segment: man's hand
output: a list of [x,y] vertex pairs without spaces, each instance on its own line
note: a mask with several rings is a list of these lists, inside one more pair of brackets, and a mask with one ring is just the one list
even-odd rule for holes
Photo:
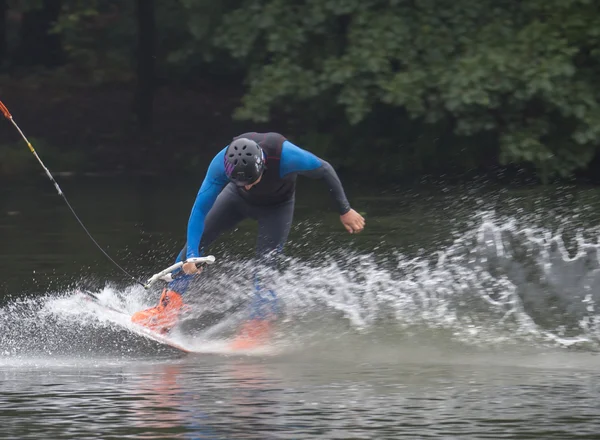
[[361,232],[364,228],[365,224],[364,218],[357,212],[353,208],[345,214],[340,216],[341,221],[344,226],[348,232],[352,234]]
[[202,272],[203,267],[198,268],[195,263],[187,263],[183,264],[182,269],[184,273],[189,275],[194,274],[198,274]]

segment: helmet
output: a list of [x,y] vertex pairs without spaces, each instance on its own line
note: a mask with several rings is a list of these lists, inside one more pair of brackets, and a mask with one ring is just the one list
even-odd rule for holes
[[256,142],[246,138],[238,138],[229,145],[225,153],[224,161],[226,176],[238,186],[249,185],[256,181],[262,174],[265,168],[263,152],[259,145]]

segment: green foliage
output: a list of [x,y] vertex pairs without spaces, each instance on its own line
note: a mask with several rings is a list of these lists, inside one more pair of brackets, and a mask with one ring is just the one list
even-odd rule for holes
[[[231,78],[244,77],[247,91],[235,113],[237,119],[296,127],[298,142],[334,161],[334,165],[354,171],[393,176],[451,170],[470,171],[489,163],[535,167],[543,180],[568,175],[589,165],[600,143],[600,31],[600,14],[595,0],[492,0],[472,1],[413,0],[178,0],[154,3],[156,10],[157,76],[173,81],[180,78],[225,80],[237,87]],[[55,72],[71,85],[74,73],[83,84],[134,80],[137,33],[135,2],[124,0],[62,0],[62,13],[52,32],[60,33],[69,64]],[[9,8],[18,13],[42,8],[42,0],[8,0]],[[4,151],[2,157],[17,164],[20,153]]]
[[135,45],[136,30],[134,8],[134,3],[120,0],[64,0],[61,15],[52,32],[60,33],[63,41],[63,47],[69,58],[69,63],[72,72],[87,78],[97,84],[109,81],[131,79],[133,75],[132,57]]
[[[491,133],[498,144],[502,163],[532,163],[545,179],[553,175],[567,175],[590,162],[600,141],[600,89],[596,80],[600,72],[600,15],[593,0],[467,1],[446,2],[439,0],[305,0],[291,4],[282,0],[248,0],[226,17],[214,41],[237,59],[248,64],[248,92],[236,114],[239,118],[265,122],[285,103],[305,104],[316,101],[327,113],[343,107],[349,124],[362,125],[381,103],[406,110],[413,120],[429,124],[422,128],[451,124],[456,139]],[[402,135],[388,131],[382,135],[392,137],[388,142]]]
[[[137,46],[137,28],[135,2],[127,0],[63,0],[63,12],[53,31],[62,34],[65,49],[68,54],[71,70],[88,77],[97,83],[115,80],[125,81],[133,79]],[[167,2],[155,1],[157,76],[183,77],[201,69],[210,69],[210,63],[217,63],[221,60],[215,56],[215,49],[212,43],[212,35],[221,22],[221,17],[232,7],[237,4],[235,0],[222,1],[212,0],[180,0]]]
[[[171,27],[162,29],[161,35],[179,35],[178,42],[168,47],[166,59],[169,69],[180,77],[206,77],[211,76],[215,79],[245,71],[247,64],[231,63],[231,59],[226,52],[216,47],[214,43],[215,35],[220,31],[235,32],[235,29],[225,30],[221,29],[223,25],[223,19],[228,13],[241,5],[242,0],[180,0],[172,3],[172,8],[177,10],[177,16],[172,15]],[[166,21],[161,25],[166,27]]]

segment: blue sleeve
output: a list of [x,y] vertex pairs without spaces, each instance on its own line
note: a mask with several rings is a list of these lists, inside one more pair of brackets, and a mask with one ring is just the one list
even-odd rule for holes
[[307,151],[298,147],[287,140],[283,143],[280,162],[280,177],[295,173],[314,179],[323,179],[327,185],[340,214],[342,215],[348,212],[351,208],[346,196],[340,180],[332,166],[326,161]]
[[280,162],[280,177],[283,177],[288,174],[315,170],[321,166],[321,162],[318,157],[286,140],[283,144]]
[[187,253],[186,258],[199,257],[199,246],[204,228],[204,223],[206,216],[213,205],[217,197],[228,182],[224,166],[224,158],[226,147],[213,158],[209,167],[205,178],[198,193],[189,218],[187,230]]

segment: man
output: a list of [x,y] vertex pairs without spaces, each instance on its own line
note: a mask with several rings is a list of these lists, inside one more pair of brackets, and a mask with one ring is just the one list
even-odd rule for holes
[[[201,256],[205,249],[223,232],[231,229],[244,218],[252,218],[258,221],[257,258],[268,265],[282,249],[287,239],[292,222],[295,199],[295,188],[297,175],[324,179],[336,203],[342,223],[349,233],[360,233],[366,224],[364,218],[350,207],[339,179],[330,164],[311,153],[293,144],[280,134],[248,132],[237,137],[213,158],[192,209],[187,228],[187,242],[176,261]],[[200,272],[193,262],[182,265],[183,276],[176,277],[162,293],[158,306],[134,314],[131,320],[160,332],[168,332],[176,322],[183,306],[182,296],[185,292],[192,275]],[[272,303],[276,298],[275,292],[266,289],[257,282],[254,313],[243,327],[240,334],[242,339],[257,338],[269,331],[269,321],[273,310],[265,310],[265,304]]]

